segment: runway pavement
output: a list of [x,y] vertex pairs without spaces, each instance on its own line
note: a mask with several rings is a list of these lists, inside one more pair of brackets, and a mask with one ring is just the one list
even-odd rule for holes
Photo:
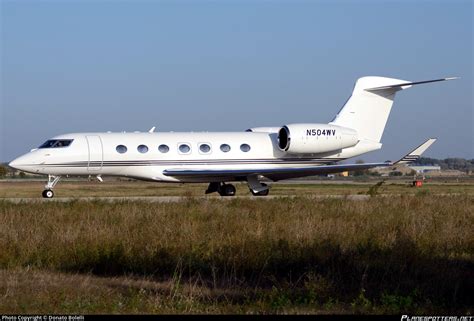
[[[152,203],[180,202],[192,199],[199,200],[210,200],[229,201],[233,199],[268,200],[279,198],[294,198],[300,195],[269,195],[267,196],[236,196],[230,197],[208,196],[187,197],[177,196],[156,196],[142,197],[138,196],[128,197],[56,197],[51,199],[39,198],[0,198],[0,201],[6,201],[14,203],[30,203],[53,202],[87,201],[102,201],[113,202],[136,201]],[[345,199],[353,201],[358,201],[370,199],[370,195],[363,195],[353,194],[351,195],[316,195],[302,196],[309,199],[313,199],[317,200],[322,199]],[[393,194],[386,196],[394,196]]]

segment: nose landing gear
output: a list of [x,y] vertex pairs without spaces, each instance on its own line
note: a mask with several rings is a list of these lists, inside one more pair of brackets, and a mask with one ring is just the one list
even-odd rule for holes
[[57,176],[49,175],[48,178],[48,182],[45,186],[45,190],[42,193],[43,198],[53,198],[54,196],[53,188],[55,187],[55,186],[59,181],[61,177],[62,176]]

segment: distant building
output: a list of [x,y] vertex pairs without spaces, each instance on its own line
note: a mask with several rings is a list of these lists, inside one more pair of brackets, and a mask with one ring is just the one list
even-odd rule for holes
[[421,174],[429,172],[434,172],[432,171],[438,172],[442,169],[441,168],[440,166],[410,166],[408,167],[414,170],[419,174]]
[[369,169],[369,172],[374,172],[380,174],[380,176],[384,177],[395,176],[400,176],[392,174],[396,172],[401,174],[402,175],[411,175],[413,170],[404,164],[400,165],[397,165],[384,167],[378,167],[371,169]]

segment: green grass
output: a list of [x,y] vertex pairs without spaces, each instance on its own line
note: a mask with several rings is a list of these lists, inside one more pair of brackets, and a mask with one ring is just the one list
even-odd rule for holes
[[436,196],[420,194],[414,197],[375,197],[365,201],[352,201],[332,199],[318,200],[302,197],[265,200],[235,199],[228,202],[190,197],[179,203],[104,202],[94,201],[49,202],[36,204],[0,202],[0,312],[111,313],[121,312],[180,313],[287,313],[473,313],[472,301],[474,260],[474,240],[471,233],[474,220],[474,197],[467,195]]

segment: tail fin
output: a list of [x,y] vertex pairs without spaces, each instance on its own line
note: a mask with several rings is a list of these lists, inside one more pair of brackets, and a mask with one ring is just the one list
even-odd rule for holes
[[332,122],[328,123],[354,129],[358,132],[360,140],[366,140],[374,142],[380,142],[384,129],[392,107],[396,92],[405,89],[409,88],[413,85],[455,79],[457,78],[447,78],[416,82],[411,82],[397,79],[371,76],[358,79],[355,85],[351,96]]

